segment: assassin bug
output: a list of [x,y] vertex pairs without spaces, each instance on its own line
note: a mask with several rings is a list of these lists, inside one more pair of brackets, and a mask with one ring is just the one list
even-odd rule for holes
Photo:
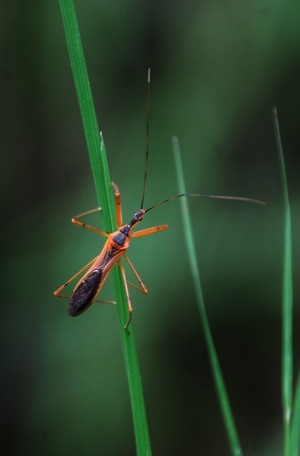
[[[71,219],[72,223],[78,226],[82,227],[107,238],[106,242],[100,254],[86,265],[55,291],[54,296],[59,297],[70,298],[68,312],[72,316],[77,316],[84,312],[95,301],[100,302],[113,303],[108,301],[97,301],[98,294],[99,295],[112,267],[117,263],[120,268],[123,278],[127,299],[129,316],[125,328],[129,326],[131,319],[133,310],[128,287],[129,285],[146,295],[149,292],[131,261],[128,257],[126,252],[129,247],[131,239],[146,236],[168,229],[166,224],[148,228],[138,231],[133,231],[136,227],[143,219],[146,214],[151,210],[166,203],[185,196],[196,197],[203,197],[251,202],[258,204],[265,204],[264,202],[249,198],[229,196],[186,193],[173,196],[159,202],[146,209],[143,208],[147,180],[148,168],[149,144],[149,124],[150,102],[150,69],[148,69],[147,82],[147,111],[146,134],[146,153],[144,177],[140,209],[134,214],[128,224],[123,224],[122,216],[121,197],[120,191],[115,183],[111,183],[114,191],[116,216],[118,227],[117,231],[109,233],[82,222],[78,219],[102,209],[99,207],[79,214]],[[139,285],[135,285],[127,281],[125,270],[121,260],[122,258],[126,260],[133,273],[136,278]],[[83,274],[73,290],[71,296],[66,296],[62,294],[63,290],[81,274]]]

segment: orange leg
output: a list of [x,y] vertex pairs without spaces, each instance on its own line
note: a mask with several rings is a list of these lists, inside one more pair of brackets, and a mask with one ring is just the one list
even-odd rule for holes
[[117,186],[114,182],[111,182],[111,184],[114,190],[115,201],[116,217],[117,222],[118,226],[119,227],[123,225],[122,213],[121,200],[121,194],[118,187]]
[[71,283],[80,275],[92,265],[98,257],[96,257],[88,263],[82,268],[77,272],[69,279],[55,291],[53,293],[56,297],[69,298],[71,297],[69,296],[63,295],[61,294],[64,289]]
[[126,274],[124,268],[124,267],[120,261],[119,260],[118,264],[120,268],[122,274],[125,290],[127,300],[128,310],[129,314],[128,319],[124,327],[126,329],[127,329],[131,321],[133,309],[130,298],[126,276]]
[[143,282],[136,269],[131,261],[125,253],[124,258],[127,262],[136,278],[140,286],[135,286],[137,285],[130,283],[132,282],[127,281],[128,284],[137,290],[145,294],[148,294],[148,290],[144,283]]
[[[78,220],[80,218],[96,212],[101,210],[102,209],[99,207],[92,209],[81,213],[71,218],[72,223],[76,225],[87,229],[91,231],[106,237],[110,236],[109,235],[108,233],[102,230],[82,222]],[[116,215],[116,216],[118,227],[123,225],[122,216],[121,199],[121,195],[119,190],[117,186],[113,181],[111,184],[114,190],[115,201]]]
[[132,237],[136,238],[145,236],[157,233],[158,232],[168,229],[168,225],[164,224],[159,226],[148,228],[134,232]]
[[[70,299],[72,295],[65,295],[61,294],[64,289],[70,284],[79,276],[93,264],[98,257],[96,257],[88,263],[82,268],[77,272],[69,279],[55,291],[53,293],[55,297]],[[101,300],[96,300],[92,302],[96,302],[114,305],[117,303],[115,301]]]
[[99,207],[81,213],[71,218],[72,223],[80,227],[82,227],[91,231],[97,234],[101,235],[105,237],[109,237],[109,234],[106,232],[100,229],[94,227],[90,225],[84,223],[78,220],[80,218],[90,214],[94,213],[98,211],[101,211],[101,208]]
[[124,284],[127,302],[129,315],[128,320],[125,326],[125,329],[127,329],[131,321],[133,309],[131,302],[128,286],[129,285],[136,289],[137,290],[145,294],[148,294],[148,290],[144,284],[133,264],[126,254],[125,256],[124,254],[124,259],[126,260],[139,283],[140,287],[137,286],[128,281],[127,282],[126,273],[123,265],[120,260],[118,263],[121,271]]

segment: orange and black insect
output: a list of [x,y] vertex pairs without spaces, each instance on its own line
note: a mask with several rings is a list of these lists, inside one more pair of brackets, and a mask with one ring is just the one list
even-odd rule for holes
[[[141,203],[140,208],[132,217],[129,223],[123,225],[121,201],[121,194],[116,184],[112,183],[115,199],[116,217],[118,228],[115,232],[109,233],[84,223],[79,220],[80,218],[100,210],[101,208],[93,209],[82,213],[72,218],[72,223],[76,225],[87,229],[107,238],[106,242],[99,255],[87,264],[54,292],[54,296],[69,298],[69,304],[68,313],[72,316],[77,316],[87,310],[92,303],[96,301],[111,270],[114,265],[118,264],[122,274],[127,297],[129,316],[125,328],[130,324],[133,309],[128,288],[129,285],[145,294],[149,292],[131,261],[128,257],[126,252],[129,247],[131,239],[150,235],[168,229],[166,224],[148,228],[138,231],[133,231],[136,227],[143,219],[147,212],[155,208],[168,202],[184,196],[199,197],[204,197],[252,202],[259,204],[265,204],[255,199],[240,197],[186,193],[173,196],[168,198],[153,205],[147,209],[143,209],[146,186],[148,170],[149,142],[150,86],[150,71],[148,68],[147,87],[147,103],[146,154],[144,178]],[[123,258],[127,262],[137,280],[139,285],[135,285],[127,281],[125,270],[121,260]],[[66,296],[62,294],[63,290],[81,274],[83,274],[73,290],[71,296]],[[101,302],[112,303],[108,301],[97,301]]]

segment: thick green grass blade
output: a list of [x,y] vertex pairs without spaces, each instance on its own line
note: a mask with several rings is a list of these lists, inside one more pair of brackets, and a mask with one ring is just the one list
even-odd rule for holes
[[[99,204],[102,208],[103,224],[106,231],[110,232],[116,229],[115,210],[104,143],[99,131],[87,72],[73,0],[60,0],[60,6],[75,85],[80,108],[96,191]],[[128,318],[127,300],[120,268],[115,267],[112,272],[114,288],[117,304],[117,312],[121,339],[129,385],[137,454],[141,456],[151,456],[151,448],[146,416],[144,402],[140,372],[133,332],[131,325],[127,331],[124,326]]]
[[112,193],[104,143],[100,136],[87,70],[74,6],[72,0],[60,0],[60,5],[65,33],[73,76],[86,140],[98,202],[101,202],[103,222],[104,229],[109,232],[114,231],[116,227],[115,214]]
[[282,306],[282,395],[284,430],[284,456],[290,456],[290,431],[292,407],[292,388],[293,366],[292,333],[292,308],[293,300],[292,277],[292,245],[291,222],[291,215],[285,166],[279,126],[276,106],[272,110],[273,116],[273,120],[281,174],[284,210],[284,248],[283,271]]
[[[204,302],[204,298],[200,280],[200,277],[192,229],[192,225],[187,202],[187,198],[185,197],[180,199],[185,238],[188,254],[191,272],[194,284],[196,297],[200,314],[200,318],[207,346],[214,380],[226,430],[232,455],[242,455],[242,450],[239,441],[237,432],[229,402],[228,396],[213,340],[209,325]],[[186,189],[183,170],[180,153],[178,139],[174,136],[172,139],[174,156],[178,183],[179,193],[187,193]]]

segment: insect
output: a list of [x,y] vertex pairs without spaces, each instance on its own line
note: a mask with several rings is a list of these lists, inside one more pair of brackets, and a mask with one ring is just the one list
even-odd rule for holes
[[[82,227],[107,238],[107,239],[99,255],[87,264],[56,290],[53,294],[57,297],[69,298],[69,303],[68,312],[70,316],[78,316],[88,309],[93,302],[100,302],[113,303],[108,301],[98,301],[97,299],[112,268],[116,263],[121,271],[125,288],[128,306],[128,319],[125,325],[127,329],[131,321],[133,309],[130,297],[129,286],[130,286],[145,294],[149,292],[133,264],[126,253],[132,238],[144,237],[168,229],[168,225],[165,224],[137,231],[133,231],[149,211],[157,207],[184,196],[197,197],[207,197],[211,198],[244,201],[260,204],[266,204],[264,202],[249,198],[230,196],[197,194],[191,193],[186,193],[173,196],[159,202],[146,209],[143,208],[148,172],[149,142],[150,86],[150,69],[148,69],[147,82],[147,111],[146,134],[146,153],[144,177],[140,209],[135,213],[127,224],[123,224],[121,200],[121,195],[116,183],[111,183],[114,191],[116,217],[118,228],[115,232],[109,233],[84,223],[78,219],[101,210],[99,207],[76,215],[71,220],[73,224]],[[133,284],[127,280],[125,270],[121,258],[126,261],[133,273],[139,285]],[[82,274],[70,297],[62,294],[64,289]]]

